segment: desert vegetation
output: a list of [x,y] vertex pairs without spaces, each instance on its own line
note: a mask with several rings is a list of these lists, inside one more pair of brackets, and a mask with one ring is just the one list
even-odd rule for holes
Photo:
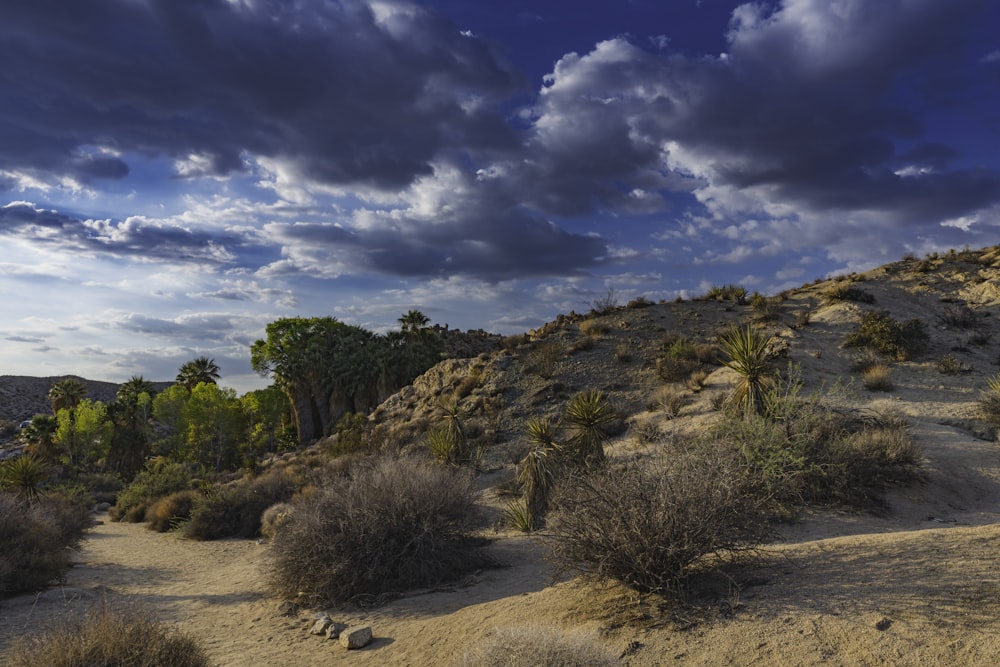
[[[833,515],[842,527],[891,516],[899,497],[914,504],[940,467],[926,466],[928,434],[951,427],[975,434],[985,457],[1000,425],[1000,381],[988,342],[996,329],[989,282],[952,297],[940,257],[918,275],[909,260],[883,273],[820,282],[773,298],[725,285],[694,301],[655,304],[637,298],[620,307],[613,293],[583,315],[571,313],[479,356],[439,363],[445,348],[418,310],[400,317],[400,331],[385,337],[326,318],[278,322],[254,348],[255,367],[275,379],[274,387],[240,397],[219,384],[208,358],[195,359],[170,387],[157,390],[140,376],[124,384],[114,402],[92,401],[70,382],[51,393],[52,414],[39,415],[23,432],[30,453],[0,466],[0,595],[10,596],[61,581],[99,493],[114,503],[107,518],[175,534],[155,537],[187,544],[228,537],[254,539],[268,592],[303,613],[320,608],[379,610],[450,583],[452,592],[503,578],[504,557],[528,544],[556,581],[572,580],[592,592],[622,589],[630,600],[653,600],[680,619],[690,604],[718,610],[719,598],[704,598],[707,582],[728,582],[732,614],[748,581],[800,576],[774,564],[775,536],[794,541],[800,525]],[[605,621],[599,636],[564,642],[533,626],[475,630],[488,641],[463,664],[526,664],[542,655],[608,665],[607,639],[629,623]],[[138,613],[138,631],[121,626],[116,612],[104,609],[99,631],[71,625],[73,635],[140,637],[157,646],[160,623]],[[26,664],[42,640],[23,640],[3,657]],[[904,279],[913,281],[914,298],[893,297]],[[960,416],[935,392],[948,392]],[[924,417],[922,402],[934,404],[934,415]]]

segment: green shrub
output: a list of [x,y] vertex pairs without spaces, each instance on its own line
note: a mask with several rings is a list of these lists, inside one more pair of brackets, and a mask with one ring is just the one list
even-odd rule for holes
[[33,503],[28,503],[11,493],[0,493],[0,598],[23,592],[36,590],[58,581],[71,564],[71,548],[77,546],[85,531],[91,524],[88,509],[78,504],[55,495],[46,496]]
[[557,628],[531,627],[498,629],[473,651],[469,652],[455,664],[461,667],[535,667],[539,666],[554,667],[607,667],[620,664],[616,656],[608,650],[600,646],[594,637],[580,632],[568,633]]
[[148,613],[133,607],[113,609],[105,602],[78,618],[57,624],[48,632],[16,638],[6,657],[6,664],[12,667],[120,667],[207,667],[211,664],[205,651],[195,640],[158,622]]
[[349,478],[332,479],[329,484],[308,498],[299,499],[290,518],[272,542],[271,582],[277,594],[321,606],[353,600],[362,603],[384,593],[440,584],[492,563],[478,549],[483,542],[470,534],[479,521],[474,502],[475,485],[472,474],[464,468],[445,467],[411,458],[394,460],[384,459],[355,467]]
[[888,313],[870,311],[863,315],[859,328],[847,337],[845,345],[849,347],[870,348],[899,361],[903,361],[913,359],[926,348],[929,342],[929,336],[923,322],[914,318],[902,323],[894,319]]
[[661,455],[651,460],[628,461],[586,473],[577,474],[559,484],[552,498],[553,512],[548,523],[550,558],[559,572],[575,571],[598,580],[616,580],[636,590],[670,595],[681,593],[686,578],[694,573],[707,555],[724,553],[732,559],[757,547],[769,532],[765,503],[754,493],[748,468],[727,448],[715,447],[696,452]]
[[186,464],[159,459],[148,462],[144,469],[139,472],[130,484],[119,493],[116,504],[109,513],[113,520],[123,520],[137,522],[144,520],[147,507],[155,500],[181,490],[189,488],[192,480],[198,476],[198,469]]
[[183,526],[184,537],[200,540],[212,540],[227,537],[253,538],[260,535],[261,517],[267,508],[277,503],[289,501],[297,490],[297,485],[291,476],[281,469],[256,477],[237,481],[221,487],[216,487],[197,497],[189,520]]

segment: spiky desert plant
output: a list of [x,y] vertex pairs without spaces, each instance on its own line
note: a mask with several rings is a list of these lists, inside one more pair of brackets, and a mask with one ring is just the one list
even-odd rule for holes
[[768,345],[771,339],[751,326],[730,329],[720,337],[720,345],[727,358],[721,362],[739,375],[731,400],[732,404],[746,415],[763,414],[766,410],[768,392],[773,385],[773,374],[768,362]]
[[533,529],[547,510],[549,497],[555,481],[555,468],[557,464],[557,451],[551,447],[536,447],[529,451],[522,459],[518,466],[518,482],[523,490],[525,506],[530,518],[529,524]]
[[604,444],[608,438],[606,428],[617,418],[602,391],[595,390],[575,394],[567,407],[564,419],[568,424],[571,432],[566,444],[572,457],[587,467],[593,467],[601,464],[605,461]]
[[33,455],[28,455],[4,462],[0,470],[0,485],[11,489],[22,499],[30,503],[35,503],[40,499],[41,493],[39,487],[48,477],[48,470],[44,463]]

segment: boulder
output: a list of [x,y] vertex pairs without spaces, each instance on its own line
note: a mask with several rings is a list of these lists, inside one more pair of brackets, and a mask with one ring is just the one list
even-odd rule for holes
[[314,635],[324,635],[333,622],[329,616],[324,616],[317,619],[314,623],[309,632]]

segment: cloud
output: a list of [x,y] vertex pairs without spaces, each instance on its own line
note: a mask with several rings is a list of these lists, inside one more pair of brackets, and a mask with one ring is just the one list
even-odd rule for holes
[[365,184],[396,189],[429,172],[434,156],[449,149],[498,149],[512,144],[512,131],[489,106],[522,85],[509,67],[484,41],[463,36],[452,23],[418,6],[391,2],[305,0],[293,3],[273,0],[239,3],[210,0],[196,2],[100,0],[81,5],[63,0],[13,1],[0,5],[0,59],[4,64],[4,116],[0,123],[0,170],[70,177],[84,184],[128,175],[127,153],[173,158],[182,177],[242,173],[254,156],[287,159],[316,182]]
[[0,207],[0,234],[15,236],[22,240],[30,239],[37,243],[56,247],[69,252],[97,253],[140,260],[174,261],[220,265],[233,263],[236,257],[230,248],[247,244],[246,239],[236,233],[193,231],[173,222],[133,216],[121,221],[82,219],[50,209],[43,209],[26,202],[12,202]]

